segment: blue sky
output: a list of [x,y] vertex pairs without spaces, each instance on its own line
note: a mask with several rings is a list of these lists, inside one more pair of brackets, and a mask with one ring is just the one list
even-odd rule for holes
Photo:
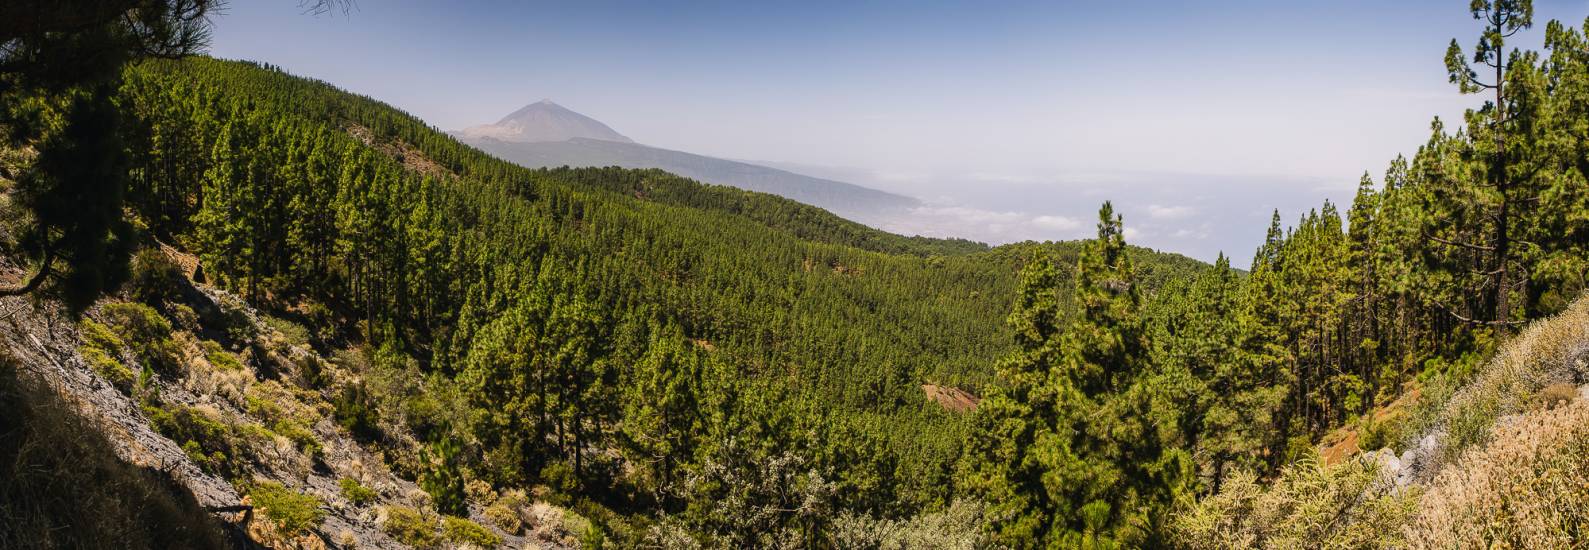
[[[964,236],[992,241],[1084,237],[1100,200],[1113,198],[1136,242],[1208,259],[1222,249],[1244,263],[1260,239],[1273,207],[1289,221],[1326,198],[1347,201],[1364,171],[1378,175],[1396,154],[1410,154],[1427,139],[1431,117],[1455,118],[1478,99],[1460,96],[1446,81],[1441,59],[1451,37],[1470,45],[1478,30],[1463,1],[1005,2],[457,2],[363,0],[348,14],[306,15],[292,0],[234,0],[216,21],[213,55],[269,62],[389,102],[447,130],[494,121],[522,105],[546,98],[593,117],[642,143],[721,157],[769,162],[928,199],[932,206],[887,228],[912,233]],[[1589,1],[1536,0],[1536,29],[1553,17],[1579,25],[1589,13]]]

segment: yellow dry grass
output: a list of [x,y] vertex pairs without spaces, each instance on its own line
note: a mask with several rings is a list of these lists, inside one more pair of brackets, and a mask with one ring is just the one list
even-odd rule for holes
[[1484,443],[1491,434],[1491,428],[1500,417],[1532,410],[1543,389],[1554,383],[1589,379],[1589,299],[1579,299],[1566,311],[1553,318],[1533,323],[1504,346],[1468,384],[1454,394],[1439,411],[1437,429],[1444,433],[1435,463],[1441,469],[1473,445]]
[[1439,474],[1421,500],[1419,513],[1405,532],[1410,548],[1589,548],[1589,403],[1580,398],[1564,407],[1532,413],[1494,430],[1492,442],[1462,455],[1455,465]]

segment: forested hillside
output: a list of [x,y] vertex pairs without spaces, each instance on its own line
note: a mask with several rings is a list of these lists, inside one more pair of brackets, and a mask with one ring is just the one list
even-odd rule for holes
[[[100,38],[143,59],[108,60],[91,80],[59,61],[80,46],[69,29],[15,38],[13,53],[45,64],[0,65],[6,143],[0,156],[0,267],[20,283],[0,288],[8,354],[0,356],[0,394],[30,427],[0,434],[0,457],[29,471],[26,486],[0,488],[0,542],[62,533],[97,542],[139,518],[116,513],[95,524],[54,512],[130,494],[161,507],[147,518],[211,538],[226,533],[273,545],[321,545],[336,536],[369,545],[516,544],[536,539],[595,547],[791,548],[1296,546],[1417,547],[1581,542],[1581,508],[1553,505],[1583,495],[1458,464],[1463,458],[1523,464],[1581,486],[1581,398],[1584,305],[1520,336],[1523,324],[1566,311],[1589,283],[1589,42],[1580,29],[1550,22],[1542,53],[1509,47],[1505,40],[1533,24],[1529,3],[1473,2],[1483,37],[1470,55],[1454,41],[1446,62],[1453,84],[1486,99],[1457,126],[1435,120],[1428,143],[1362,184],[1351,206],[1324,204],[1288,225],[1277,211],[1250,263],[1221,256],[1213,265],[1127,245],[1127,221],[1103,202],[1094,240],[1000,246],[886,234],[786,199],[694,182],[656,169],[528,169],[491,157],[385,104],[263,64],[187,56],[181,42],[203,18],[159,1],[107,22]],[[1459,490],[1475,478],[1491,493],[1522,486],[1530,516],[1460,516],[1487,498]],[[54,390],[107,418],[104,442],[77,424],[35,420],[57,406]],[[1347,431],[1371,454],[1317,467],[1320,438]],[[99,465],[89,476],[51,472],[50,437]],[[204,523],[185,490],[217,516],[258,509],[270,521],[234,529]],[[115,480],[103,491],[35,506],[29,497],[93,478]],[[107,445],[148,463],[142,471],[108,458]],[[141,31],[179,45],[146,53]],[[1543,446],[1505,426],[1566,438]],[[179,498],[148,494],[168,480]],[[1414,515],[1413,501],[1450,513]],[[1562,461],[1527,461],[1535,448]],[[153,545],[166,531],[139,531]]]
[[[755,491],[753,482],[685,484],[694,475],[746,475],[781,460],[832,492],[824,506],[864,515],[897,516],[944,506],[953,499],[951,476],[964,432],[964,417],[927,400],[923,383],[978,391],[992,379],[988,365],[1009,348],[1003,318],[1021,266],[1037,257],[1073,264],[1080,247],[1070,243],[1016,245],[989,251],[974,243],[901,237],[878,232],[785,199],[696,184],[662,172],[610,169],[530,171],[490,158],[384,105],[260,65],[204,59],[146,62],[125,74],[121,102],[127,114],[132,179],[128,200],[145,235],[197,254],[203,280],[237,292],[256,305],[307,326],[324,350],[351,345],[380,369],[416,368],[427,376],[426,391],[382,410],[468,477],[510,488],[545,483],[620,511],[682,514],[690,531],[716,537],[749,536],[738,519],[707,513],[723,491]],[[1138,250],[1148,278],[1160,283],[1200,269],[1195,260]],[[781,529],[820,529],[829,518],[805,518],[792,511],[768,518]],[[369,390],[356,386],[321,388],[335,395],[366,395]],[[746,495],[750,507],[773,495]],[[718,473],[727,464],[752,470]]]

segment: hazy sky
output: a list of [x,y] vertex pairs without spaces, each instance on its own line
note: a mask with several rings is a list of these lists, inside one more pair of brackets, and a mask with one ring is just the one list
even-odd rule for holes
[[[360,1],[349,14],[305,15],[293,0],[233,0],[215,25],[214,56],[261,60],[388,102],[447,130],[493,121],[525,104],[547,98],[604,122],[640,143],[714,156],[798,165],[804,171],[916,196],[933,204],[889,229],[996,241],[1076,238],[1090,234],[1098,202],[1113,198],[1136,242],[1208,259],[1222,249],[1246,264],[1274,207],[1289,221],[1326,198],[1348,200],[1364,170],[1378,176],[1395,154],[1410,154],[1427,139],[1432,116],[1454,119],[1478,100],[1447,85],[1441,58],[1451,37],[1469,47],[1478,30],[1463,0],[1198,2],[819,2],[572,2]],[[1536,32],[1551,17],[1579,25],[1589,13],[1589,0],[1536,0]]]

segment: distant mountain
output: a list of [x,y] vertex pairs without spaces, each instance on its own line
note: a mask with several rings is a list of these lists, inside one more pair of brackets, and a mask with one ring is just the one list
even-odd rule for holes
[[506,116],[494,124],[475,126],[459,131],[458,135],[472,139],[490,138],[510,142],[528,143],[539,142],[556,142],[579,138],[626,143],[634,143],[631,139],[618,133],[603,123],[568,109],[549,100],[543,100],[524,107]]
[[492,125],[478,126],[454,133],[461,141],[506,160],[529,168],[615,166],[627,168],[655,168],[707,183],[772,194],[822,208],[856,221],[874,225],[920,204],[917,199],[833,180],[814,177],[759,165],[658,148],[635,143],[600,122],[547,101],[541,101],[521,109]]

